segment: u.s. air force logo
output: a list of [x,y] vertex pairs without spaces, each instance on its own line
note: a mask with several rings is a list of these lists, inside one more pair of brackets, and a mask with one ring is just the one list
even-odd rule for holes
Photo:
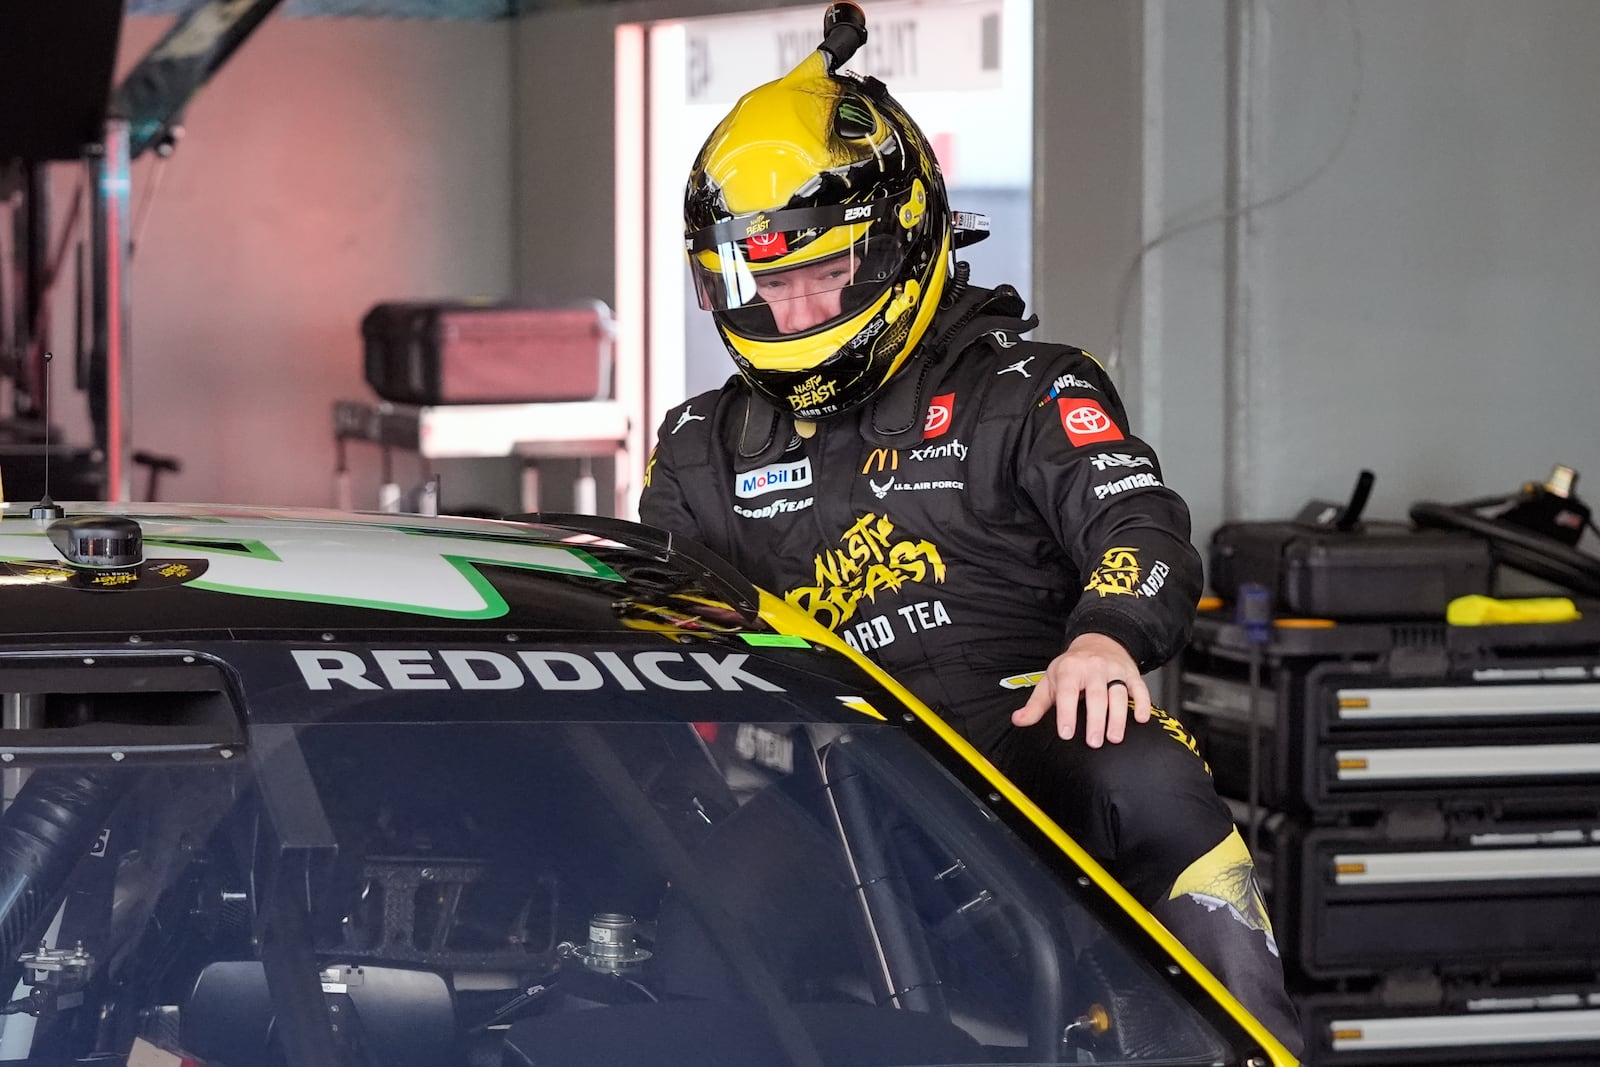
[[894,524],[888,515],[866,514],[845,531],[839,539],[842,547],[821,552],[814,558],[815,585],[793,588],[785,593],[785,599],[833,631],[853,617],[863,596],[872,602],[880,590],[897,591],[909,583],[943,583],[946,570],[938,548],[929,540],[898,539]]

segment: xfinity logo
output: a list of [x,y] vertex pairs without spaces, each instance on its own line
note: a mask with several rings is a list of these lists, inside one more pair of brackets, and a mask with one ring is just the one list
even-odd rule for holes
[[749,654],[674,651],[614,652],[520,651],[514,654],[485,650],[434,650],[418,649],[376,650],[364,653],[322,648],[290,651],[308,690],[507,690],[532,686],[549,691],[577,691],[610,688],[633,691],[656,689],[679,691],[786,691],[743,667]]
[[738,497],[747,499],[760,496],[781,489],[801,488],[812,484],[812,472],[809,457],[795,462],[772,465],[766,468],[736,476],[735,492]]
[[771,502],[759,508],[747,508],[737,505],[733,505],[733,510],[742,517],[754,519],[767,519],[783,513],[800,511],[811,507],[814,502],[813,496],[797,500],[782,498]]
[[1090,461],[1095,468],[1102,471],[1110,467],[1130,468],[1135,467],[1154,467],[1150,458],[1132,455],[1125,453],[1100,453],[1092,457]]
[[965,460],[969,448],[958,440],[944,444],[929,446],[912,450],[909,454],[909,458],[914,461],[945,458],[955,458],[959,460]]
[[1157,487],[1162,484],[1153,474],[1142,474],[1131,475],[1110,483],[1105,483],[1094,486],[1095,499],[1104,499],[1131,489],[1150,487]]

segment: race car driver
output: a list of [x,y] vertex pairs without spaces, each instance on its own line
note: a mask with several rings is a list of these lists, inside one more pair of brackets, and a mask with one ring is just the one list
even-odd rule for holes
[[1203,579],[1185,502],[1165,484],[1155,452],[1133,434],[1111,379],[1087,352],[1024,338],[1037,323],[1012,287],[977,288],[953,253],[969,232],[956,228],[929,140],[879,81],[836,72],[824,48],[782,78],[747,93],[711,134],[696,158],[685,190],[686,247],[701,306],[709,311],[738,371],[721,389],[694,397],[665,415],[645,478],[640,518],[703,543],[843,637],[930,704],[1095,855],[1292,1050],[1302,1044],[1249,855],[1190,737],[1176,720],[1153,708],[1142,674],[1174,656],[1186,639]]

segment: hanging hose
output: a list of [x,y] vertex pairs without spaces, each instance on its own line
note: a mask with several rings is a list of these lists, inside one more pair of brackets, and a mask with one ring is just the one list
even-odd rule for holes
[[0,988],[10,992],[21,977],[20,954],[38,946],[64,896],[68,877],[93,844],[129,780],[125,772],[102,769],[45,768],[34,771],[0,820]]

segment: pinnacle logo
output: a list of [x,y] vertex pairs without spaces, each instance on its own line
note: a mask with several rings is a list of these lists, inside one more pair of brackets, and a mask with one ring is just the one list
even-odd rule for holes
[[939,549],[929,540],[898,539],[894,524],[887,515],[866,514],[839,537],[842,547],[822,552],[815,557],[815,585],[793,588],[784,594],[786,600],[834,631],[855,616],[862,597],[874,602],[879,591],[900,592],[909,584],[943,583],[946,571]]
[[1119,494],[1132,489],[1158,487],[1162,484],[1153,474],[1145,473],[1140,473],[1127,476],[1112,482],[1099,484],[1094,486],[1094,492],[1096,499],[1100,499]]

